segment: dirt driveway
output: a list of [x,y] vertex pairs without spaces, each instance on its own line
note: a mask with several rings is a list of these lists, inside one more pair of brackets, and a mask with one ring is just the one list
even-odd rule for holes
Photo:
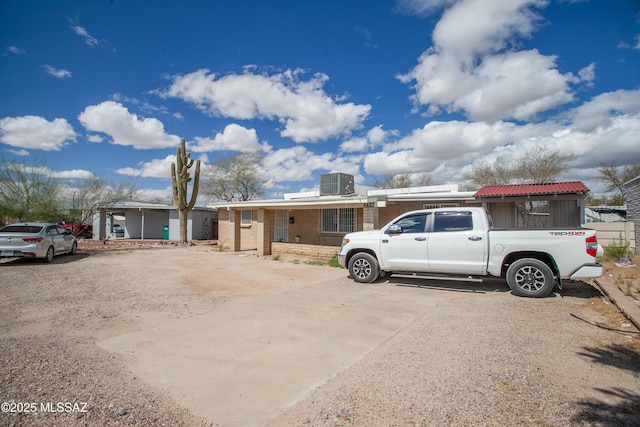
[[298,262],[282,262],[249,254],[218,253],[208,246],[109,251],[80,251],[77,255],[56,258],[53,263],[0,262],[0,425],[256,425],[289,426],[380,425],[640,425],[640,342],[638,335],[592,285],[580,282],[566,284],[562,294],[538,300],[513,297],[504,283],[492,280],[479,285],[394,278],[375,285],[355,285],[344,270]]

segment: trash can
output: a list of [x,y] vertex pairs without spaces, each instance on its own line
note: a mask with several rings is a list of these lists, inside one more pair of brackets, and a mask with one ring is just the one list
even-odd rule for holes
[[164,240],[169,240],[169,226],[163,226],[163,232]]

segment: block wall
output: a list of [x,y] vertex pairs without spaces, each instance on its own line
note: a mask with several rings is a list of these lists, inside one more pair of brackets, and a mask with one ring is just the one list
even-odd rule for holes
[[[627,220],[633,222],[635,226],[635,241],[637,242],[640,235],[640,176],[624,184],[626,205],[627,207]],[[636,254],[640,253],[640,248],[636,244],[635,251]]]
[[340,249],[340,246],[325,246],[309,244],[283,243],[279,242],[274,242],[272,245],[272,256],[285,255],[296,255],[303,258],[318,259],[326,262],[330,260],[333,255],[338,253]]

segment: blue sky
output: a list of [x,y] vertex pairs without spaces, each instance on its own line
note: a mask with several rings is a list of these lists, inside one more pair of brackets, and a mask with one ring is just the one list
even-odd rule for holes
[[97,176],[113,182],[132,179],[140,190],[138,199],[170,198],[170,167],[180,138],[185,138],[193,157],[201,159],[206,168],[220,157],[257,150],[263,155],[267,197],[317,187],[321,173],[338,172],[353,174],[359,184],[370,184],[374,178],[401,173],[428,173],[436,184],[463,183],[462,174],[479,161],[502,162],[539,144],[571,155],[568,172],[561,179],[584,181],[596,196],[604,193],[605,186],[596,180],[598,166],[615,160],[620,166],[640,161],[640,3],[636,0],[466,0],[180,1],[24,1],[0,0],[0,150],[5,159],[33,164],[40,162],[61,179]]

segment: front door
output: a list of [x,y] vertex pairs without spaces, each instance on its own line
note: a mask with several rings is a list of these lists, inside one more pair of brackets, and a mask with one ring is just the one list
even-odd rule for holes
[[288,210],[276,210],[274,217],[274,242],[288,242]]

